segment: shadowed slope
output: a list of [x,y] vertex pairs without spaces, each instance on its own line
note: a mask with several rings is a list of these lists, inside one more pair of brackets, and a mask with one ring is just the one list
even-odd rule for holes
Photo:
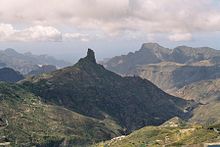
[[124,78],[114,73],[107,70],[101,65],[97,64],[95,60],[95,56],[93,51],[89,49],[86,57],[81,59],[73,66],[58,70],[52,73],[30,78],[22,82],[30,90],[37,95],[41,96],[46,102],[64,106],[69,109],[88,116],[103,119],[110,117],[117,121],[122,126],[126,128],[128,132],[146,125],[158,125],[175,116],[182,117],[186,115],[183,111],[188,105],[190,102],[167,94],[148,81],[137,77],[126,77]]

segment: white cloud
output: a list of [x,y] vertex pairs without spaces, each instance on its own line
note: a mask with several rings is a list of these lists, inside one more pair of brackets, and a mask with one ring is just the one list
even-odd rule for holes
[[173,34],[169,36],[169,40],[172,41],[188,41],[192,39],[192,34],[188,33],[183,33],[185,34]]
[[91,38],[90,37],[88,34],[76,33],[66,33],[63,35],[63,39],[68,41],[75,40],[79,40],[85,42],[90,41]]
[[[0,21],[11,24],[15,23],[19,23],[35,25],[47,25],[51,26],[58,25],[65,25],[69,27],[84,29],[98,29],[110,35],[115,35],[120,34],[126,31],[142,32],[147,34],[166,33],[180,34],[209,31],[220,31],[220,11],[219,7],[214,5],[215,0],[61,0],[18,0],[2,0],[0,7]],[[80,35],[72,36],[72,38],[85,38]],[[66,35],[70,37],[71,35]]]
[[35,26],[20,30],[15,29],[11,24],[0,24],[0,41],[62,41],[62,36],[61,32],[59,32],[56,28],[49,26]]
[[[27,42],[30,41],[48,41],[52,42],[69,41],[78,40],[84,42],[91,41],[89,40],[100,38],[102,37],[96,34],[91,35],[84,33],[74,32],[76,33],[62,33],[57,29],[53,27],[49,26],[44,26],[36,25],[38,26],[33,26],[23,29],[16,29],[11,25],[13,24],[8,24],[0,23],[0,41],[4,42],[11,41]],[[91,37],[92,35],[93,37],[93,38]]]

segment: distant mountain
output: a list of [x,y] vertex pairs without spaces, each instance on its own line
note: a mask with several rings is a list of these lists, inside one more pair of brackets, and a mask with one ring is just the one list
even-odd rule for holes
[[21,83],[36,95],[41,97],[48,103],[52,103],[64,107],[81,114],[103,120],[107,118],[111,118],[120,124],[125,130],[127,132],[140,128],[146,125],[158,125],[175,116],[183,117],[187,115],[187,110],[190,110],[191,102],[167,94],[148,81],[137,77],[122,77],[105,69],[103,66],[96,63],[94,52],[89,49],[86,57],[81,59],[73,66],[58,70],[51,73],[45,74],[35,77],[31,77],[23,81]]
[[26,74],[33,70],[35,70],[39,68],[39,65],[53,65],[61,68],[69,65],[71,64],[62,60],[58,60],[52,57],[45,55],[34,55],[30,53],[26,53],[22,54],[17,52],[13,49],[5,49],[7,50],[0,51],[0,64],[1,62],[4,66],[5,67],[13,68],[14,70],[18,71],[23,74]]
[[134,74],[131,72],[135,72],[137,66],[142,65],[156,63],[161,63],[159,62],[163,61],[168,58],[167,56],[171,51],[170,49],[164,48],[161,46],[155,43],[149,43],[147,44],[143,44],[140,50],[133,53],[131,52],[126,55],[119,56],[113,57],[115,58],[110,59],[106,62],[105,62],[104,66],[108,69],[114,72],[125,75],[130,74]]
[[162,63],[154,64],[144,65],[137,68],[135,75],[139,75],[141,77],[149,80],[155,84],[159,87],[167,92],[171,92],[183,87],[186,85],[196,82],[204,80],[220,78],[220,65],[218,64],[207,64],[203,62],[204,63],[188,64],[183,64],[171,62],[160,62]]
[[0,70],[0,81],[11,82],[16,82],[21,80],[24,79],[23,75],[22,75],[18,72],[14,71],[13,69],[7,68],[3,68],[1,69]]
[[48,73],[56,70],[57,69],[56,66],[50,65],[41,65],[43,66],[39,66],[39,68],[32,71],[27,74],[29,76],[36,76],[44,73]]
[[184,64],[190,64],[201,61],[206,60],[208,60],[213,63],[220,63],[220,51],[211,48],[205,47],[195,48],[184,46],[180,46],[173,49],[171,49],[165,48],[156,43],[146,43],[142,45],[141,49],[133,53],[128,53],[130,54],[115,57],[111,59],[104,63],[104,66],[108,69],[117,73],[124,75],[130,75],[134,74],[137,68],[143,65],[154,64],[160,63],[163,62],[172,62]]
[[156,43],[146,43],[142,45],[140,50],[130,54],[115,57],[103,63],[106,68],[123,76],[127,75],[131,76],[136,75],[148,80],[152,82],[160,88],[169,93],[172,94],[173,91],[183,87],[194,82],[211,79],[215,79],[220,77],[220,51],[210,48],[206,47],[194,48],[185,46],[181,46],[171,49],[165,48]]

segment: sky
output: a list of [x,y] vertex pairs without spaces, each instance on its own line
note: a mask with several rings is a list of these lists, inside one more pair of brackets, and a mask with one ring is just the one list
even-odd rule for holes
[[96,53],[98,60],[128,53],[139,49],[142,43],[151,42],[156,42],[166,47],[173,48],[182,45],[186,45],[195,47],[208,46],[216,49],[220,49],[220,0],[18,0],[0,0],[0,49],[13,48],[20,52],[31,52],[35,54],[46,54],[54,56],[57,58],[74,62],[85,55],[87,48],[92,48]]

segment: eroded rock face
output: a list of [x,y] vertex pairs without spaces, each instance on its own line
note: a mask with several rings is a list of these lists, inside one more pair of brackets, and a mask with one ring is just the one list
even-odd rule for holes
[[96,63],[95,54],[93,50],[89,49],[88,48],[87,55],[85,58],[91,62]]

